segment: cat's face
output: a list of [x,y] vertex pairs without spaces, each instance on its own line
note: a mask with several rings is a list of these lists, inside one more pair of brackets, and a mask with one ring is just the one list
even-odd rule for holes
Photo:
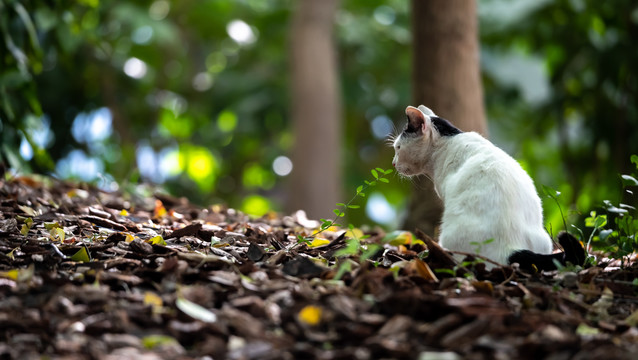
[[395,153],[393,160],[393,165],[400,174],[406,176],[413,176],[427,173],[427,166],[432,138],[434,133],[431,130],[431,122],[429,116],[425,115],[422,111],[409,105],[406,109],[406,113],[408,121],[402,133],[394,139],[393,146]]

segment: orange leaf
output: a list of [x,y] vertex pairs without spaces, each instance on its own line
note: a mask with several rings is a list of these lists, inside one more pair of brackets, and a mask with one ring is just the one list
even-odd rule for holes
[[416,269],[419,275],[427,280],[431,280],[437,282],[439,281],[435,274],[431,269],[427,263],[417,258],[416,260],[415,258]]

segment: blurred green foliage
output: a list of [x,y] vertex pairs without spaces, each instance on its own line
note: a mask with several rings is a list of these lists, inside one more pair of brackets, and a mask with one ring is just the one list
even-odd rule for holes
[[[281,210],[286,193],[286,177],[273,172],[273,161],[289,152],[293,140],[288,117],[288,36],[293,0],[123,1],[0,0],[0,135],[3,159],[16,171],[47,173],[96,182],[106,188],[140,181],[161,184],[174,194],[184,195],[201,204],[220,202],[260,215],[270,210]],[[629,154],[638,153],[637,72],[638,7],[633,1],[597,2],[591,0],[515,1],[534,5],[518,8],[506,0],[479,1],[485,93],[492,140],[518,158],[538,183],[560,190],[562,207],[579,217],[607,199],[620,201],[620,183],[616,174],[629,168]],[[388,166],[393,151],[382,140],[392,122],[401,127],[403,108],[410,103],[411,45],[409,2],[397,0],[343,0],[335,22],[344,110],[344,167],[346,192],[361,183],[371,168]],[[410,190],[410,182],[393,180],[360,204],[384,198],[399,212]],[[545,200],[546,215],[555,234],[563,225],[555,203]],[[350,224],[374,223],[363,210],[348,213]],[[538,75],[528,70],[540,67]]]
[[[523,101],[524,96],[513,88],[508,89],[488,76],[484,82],[491,128],[499,128],[499,134],[513,143],[514,153],[536,181],[559,191],[563,207],[570,210],[570,220],[574,224],[592,209],[601,206],[604,199],[637,205],[636,198],[623,190],[618,173],[628,173],[633,167],[630,162],[630,155],[638,153],[638,108],[634,100],[638,98],[638,53],[637,49],[638,21],[638,3],[630,0],[622,0],[611,3],[586,0],[556,0],[535,3],[536,9],[526,16],[512,19],[504,25],[482,19],[482,46],[493,54],[513,53],[523,57],[540,59],[549,87],[548,97],[538,101]],[[551,201],[544,201],[546,217],[555,235],[563,221],[558,207]],[[525,74],[521,72],[516,77],[525,78]]]

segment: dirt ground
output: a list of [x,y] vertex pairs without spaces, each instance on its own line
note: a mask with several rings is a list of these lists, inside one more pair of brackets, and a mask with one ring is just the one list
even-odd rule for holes
[[61,359],[547,359],[636,359],[638,355],[638,286],[634,285],[638,267],[633,264],[622,269],[607,261],[595,267],[529,274],[511,267],[498,267],[488,271],[481,262],[458,264],[426,236],[371,230],[361,244],[380,244],[379,250],[364,260],[359,251],[338,256],[349,242],[342,229],[330,229],[316,242],[299,242],[297,235],[310,236],[319,223],[307,219],[302,211],[286,217],[272,214],[256,220],[237,211],[217,206],[202,208],[166,195],[137,197],[99,191],[91,187],[47,179],[19,178],[0,182],[0,359],[56,358]]

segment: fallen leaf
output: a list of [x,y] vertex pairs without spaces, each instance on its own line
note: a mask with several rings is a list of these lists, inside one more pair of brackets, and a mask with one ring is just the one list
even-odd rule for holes
[[484,293],[488,295],[492,295],[493,293],[494,288],[493,287],[493,283],[489,281],[473,281],[472,280],[471,285],[475,287],[478,292]]
[[83,247],[71,256],[71,260],[78,262],[90,262],[90,256],[86,248],[87,247]]
[[311,326],[315,326],[319,324],[321,320],[322,312],[322,308],[312,305],[308,305],[301,309],[298,314],[298,318],[301,323]]
[[320,238],[315,238],[307,245],[310,247],[317,247],[329,244],[330,242],[331,241],[326,239]]
[[166,243],[161,235],[157,235],[148,240],[149,243],[153,245],[161,245],[165,246],[166,244]]
[[364,235],[363,231],[358,228],[354,228],[352,229],[347,231],[345,235],[345,237],[359,239],[361,239]]
[[144,295],[144,302],[143,300],[144,305],[150,305],[152,308],[153,313],[157,313],[161,311],[163,304],[162,298],[156,294],[152,292],[148,291],[146,291]]
[[8,253],[5,255],[8,257],[12,260],[15,260],[15,257],[14,252],[18,249],[20,248],[18,247],[16,247],[13,249]]
[[165,345],[169,345],[178,344],[177,340],[171,336],[163,335],[151,335],[143,337],[142,342],[143,346],[148,349],[153,349],[159,346]]
[[51,240],[57,240],[61,242],[64,242],[65,238],[65,234],[64,230],[58,227],[53,229],[52,230],[50,234],[51,236]]
[[427,280],[430,280],[435,282],[439,282],[439,280],[431,269],[427,263],[417,258],[414,261],[416,265],[416,269],[419,275]]
[[408,245],[412,243],[413,237],[412,233],[407,231],[403,231],[397,230],[398,231],[393,231],[387,234],[383,239],[383,241],[391,245],[395,246],[404,245]]
[[45,229],[46,229],[50,231],[53,229],[58,228],[60,228],[60,225],[56,222],[46,222],[44,223]]
[[19,269],[11,269],[13,270],[4,271],[0,271],[0,277],[7,278],[13,280],[17,280],[19,271]]
[[163,204],[161,200],[157,199],[155,202],[155,206],[153,216],[155,218],[161,218],[167,215],[167,211]]
[[0,271],[0,277],[6,278],[20,282],[28,281],[33,277],[35,268],[34,264],[30,264],[27,268],[23,269],[13,269],[6,271]]
[[31,217],[33,217],[37,216],[37,214],[35,210],[30,207],[22,205],[18,205],[17,207],[25,213]]
[[213,323],[217,321],[217,315],[205,308],[184,298],[180,297],[176,300],[176,307],[189,316],[200,321],[208,323]]
[[591,336],[599,334],[601,332],[596,328],[594,328],[583,323],[581,323],[577,328],[575,333],[581,336]]

